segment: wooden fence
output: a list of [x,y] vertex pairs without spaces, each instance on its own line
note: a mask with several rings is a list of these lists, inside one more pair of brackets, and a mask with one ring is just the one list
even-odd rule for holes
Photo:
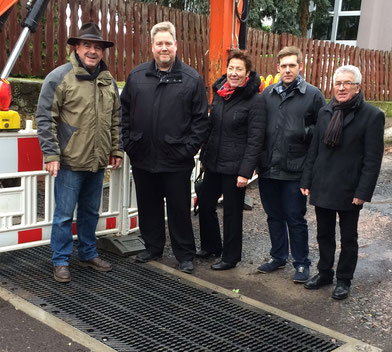
[[[151,59],[149,31],[155,23],[165,20],[173,22],[177,30],[178,55],[182,60],[198,70],[208,86],[209,52],[209,17],[164,7],[127,0],[50,0],[45,16],[36,33],[30,36],[12,72],[13,75],[31,75],[43,77],[54,68],[66,62],[70,49],[66,44],[67,36],[75,36],[81,23],[89,21],[93,21],[101,25],[104,38],[115,42],[115,47],[109,50],[106,59],[111,72],[118,81],[124,81],[132,68],[143,62]],[[306,80],[320,88],[326,97],[330,98],[332,94],[332,75],[336,68],[344,64],[352,64],[359,67],[363,76],[362,89],[367,100],[392,101],[392,52],[387,52],[361,49],[357,47],[347,46],[324,41],[301,38],[286,34],[279,35],[258,30],[250,29],[248,35],[248,49],[253,57],[256,71],[261,75],[276,74],[276,57],[279,50],[286,45],[296,45],[303,51],[305,66],[303,74]],[[26,0],[21,0],[13,9],[0,37],[0,68],[3,67],[21,31],[20,22],[26,15]]]

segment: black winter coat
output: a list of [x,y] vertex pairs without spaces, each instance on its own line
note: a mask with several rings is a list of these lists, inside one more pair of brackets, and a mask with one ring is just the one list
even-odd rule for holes
[[327,209],[340,210],[353,210],[356,206],[352,204],[353,198],[357,198],[369,202],[372,196],[380,170],[384,147],[383,140],[385,117],[383,111],[363,101],[356,111],[349,112],[344,118],[344,125],[342,135],[342,144],[334,148],[329,148],[321,141],[333,115],[331,101],[327,106],[321,109],[310,149],[307,158],[300,186],[310,190],[310,204]]
[[262,114],[262,107],[259,93],[260,79],[256,72],[252,71],[245,86],[241,87],[237,87],[230,99],[226,100],[217,94],[217,90],[226,82],[226,75],[222,76],[213,86],[214,96],[211,108],[210,115],[212,123],[212,127],[208,141],[202,152],[201,160],[206,169],[213,172],[231,175],[238,175],[247,178],[251,178],[255,169],[263,143],[265,130],[265,121]]
[[151,172],[173,172],[190,170],[194,165],[194,157],[208,137],[209,124],[207,99],[204,83],[198,72],[176,58],[171,71],[161,79],[157,72],[154,60],[140,65],[133,70],[129,75],[121,95],[122,111],[122,137],[124,149],[127,153],[133,166]]
[[267,118],[267,122],[266,139],[258,168],[259,176],[267,178],[282,180],[299,181],[301,177],[307,152],[310,145],[314,127],[316,123],[319,110],[326,104],[323,96],[319,89],[303,80],[302,80],[299,86],[292,91],[283,98],[274,89],[275,85],[267,87],[261,95],[265,108],[263,112]]

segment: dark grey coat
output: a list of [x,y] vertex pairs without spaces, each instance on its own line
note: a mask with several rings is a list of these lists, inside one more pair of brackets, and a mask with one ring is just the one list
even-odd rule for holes
[[327,128],[333,113],[332,108],[332,102],[320,110],[318,120],[300,184],[301,188],[310,189],[310,204],[327,209],[340,210],[352,210],[356,207],[352,203],[354,197],[369,202],[372,197],[380,170],[384,147],[383,142],[385,115],[381,110],[363,101],[356,111],[349,112],[344,118],[344,125],[342,135],[342,144],[334,148],[327,147],[322,141],[323,136]]
[[201,160],[206,169],[213,172],[231,175],[238,175],[247,178],[251,178],[255,169],[258,159],[259,159],[265,132],[265,118],[263,118],[261,101],[259,93],[260,79],[256,72],[252,71],[248,81],[244,87],[237,87],[235,91],[229,100],[224,99],[216,93],[226,80],[226,75],[222,76],[213,86],[214,94],[210,115],[212,124],[212,128],[206,145],[202,150]]
[[267,178],[282,180],[299,181],[301,177],[304,164],[312,136],[312,132],[315,125],[320,108],[326,104],[323,95],[319,89],[303,80],[298,87],[283,98],[274,89],[275,85],[267,87],[261,95],[264,108],[263,112],[266,116],[267,120],[266,140],[263,149],[258,167],[259,169],[259,176]]

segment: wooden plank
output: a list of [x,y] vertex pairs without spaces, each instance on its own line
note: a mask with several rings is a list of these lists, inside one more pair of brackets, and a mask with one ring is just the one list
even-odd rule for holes
[[344,56],[345,50],[345,46],[343,43],[340,48],[339,61],[339,67],[345,65],[345,54]]
[[84,0],[79,4],[81,5],[80,8],[82,12],[81,18],[82,24],[89,22],[92,22],[91,11],[92,7],[92,3],[91,0]]
[[374,54],[375,54],[375,62],[374,60],[375,68],[375,97],[376,101],[380,101],[380,62],[379,64],[380,58],[380,54],[379,50],[376,50]]
[[371,49],[370,54],[371,72],[371,76],[369,79],[370,86],[371,100],[377,99],[376,98],[376,74],[375,55],[375,51]]
[[333,67],[334,54],[335,46],[333,42],[330,42],[329,45],[328,62],[327,75],[327,79],[325,95],[326,98],[332,98],[332,85]]
[[150,49],[150,44],[149,46],[150,41],[148,37],[149,35],[150,28],[148,28],[149,26],[148,22],[146,20],[148,17],[148,4],[144,3],[141,3],[140,33],[141,39],[140,37],[141,43],[141,51],[142,59],[141,57],[142,62],[147,62],[150,58],[149,54],[150,52],[149,47]]
[[188,12],[189,30],[189,36],[190,58],[190,66],[194,68],[196,68],[195,65],[195,61],[196,49],[195,44],[196,40],[195,33],[195,21],[194,16],[193,16],[189,13]]
[[288,34],[286,33],[282,33],[281,36],[281,45],[280,43],[281,48],[286,47],[284,46],[288,46]]
[[268,44],[267,42],[268,48],[267,67],[268,74],[270,74],[274,76],[276,72],[276,67],[274,67],[273,62],[273,57],[272,52],[273,54],[274,41],[273,34],[271,33],[269,33],[268,38]]
[[133,42],[133,25],[134,21],[133,12],[133,4],[129,2],[127,2],[126,7],[126,28],[125,45],[126,67],[126,74],[128,75],[135,66],[134,65],[133,55],[134,51]]
[[120,0],[118,3],[117,13],[118,19],[117,45],[117,47],[108,50],[117,51],[117,74],[116,79],[119,81],[124,81],[125,79],[125,37],[124,33],[125,25],[125,4],[123,0]]
[[371,98],[371,88],[370,84],[371,74],[370,50],[366,48],[365,53],[365,60],[367,71],[366,69],[365,83],[367,95],[366,96],[366,100],[370,100]]
[[[101,11],[102,15],[101,20],[101,26],[102,36],[104,40],[109,40],[108,31],[108,17],[109,11],[108,2],[103,0],[101,3]],[[109,53],[106,49],[103,60],[104,59],[107,64],[108,62]]]
[[53,70],[55,66],[54,57],[54,30],[55,32],[54,23],[54,1],[52,0],[48,3],[45,13],[45,18],[46,22],[45,29],[45,71],[48,73]]
[[354,58],[353,65],[359,67],[359,59],[360,61],[359,56],[360,51],[359,47],[355,47],[354,50]]
[[365,49],[360,49],[360,55],[359,53],[360,61],[360,68],[362,76],[362,81],[361,88],[363,92],[364,98],[368,97],[367,96],[367,88],[365,83],[366,81],[366,74],[367,70],[365,54]]
[[252,31],[252,36],[253,40],[252,44],[254,48],[254,55],[255,59],[254,61],[255,71],[261,74],[261,65],[262,45],[262,41],[263,35],[262,31]]
[[319,40],[316,39],[314,40],[313,55],[312,70],[311,79],[310,83],[316,86],[317,84],[318,67],[319,55]]
[[385,64],[384,71],[384,82],[383,86],[384,90],[384,100],[387,101],[389,100],[389,96],[388,91],[390,89],[388,81],[389,81],[389,74],[391,69],[390,65],[388,52],[384,51],[383,54],[384,66]]
[[[183,57],[183,48],[182,29],[183,31],[182,24],[182,20],[181,11],[176,11],[176,30],[177,50],[177,54],[178,58],[182,61],[183,60],[182,55]],[[204,34],[201,34],[201,38],[206,38],[202,35]]]
[[189,28],[188,15],[186,12],[182,12],[183,33],[183,61],[187,64],[189,64],[189,34],[188,32]]
[[305,77],[306,81],[310,83],[311,79],[311,71],[313,59],[313,41],[312,39],[308,39],[307,51],[308,53],[307,59],[308,59],[306,63],[306,67],[304,71],[306,71]]
[[42,51],[43,35],[42,22],[40,22],[35,33],[32,34],[33,47],[32,56],[33,57],[32,64],[32,73],[33,75],[41,77],[43,75],[42,64]]
[[67,38],[66,15],[66,1],[58,1],[57,4],[58,21],[57,28],[57,57],[56,66],[60,66],[66,62],[67,46],[66,41],[67,43]]
[[264,76],[264,78],[266,78],[268,74],[267,69],[267,55],[269,55],[267,48],[268,44],[268,37],[269,33],[267,32],[263,32],[262,35],[262,46],[261,59],[261,63],[260,74]]
[[320,44],[320,49],[319,65],[320,69],[319,74],[319,87],[325,96],[326,82],[326,78],[327,80],[326,73],[326,67],[328,63],[327,61],[329,45],[329,42],[321,41]]
[[141,12],[140,3],[134,3],[134,35],[133,33],[134,61],[135,67],[139,65],[141,63],[140,42],[140,28]]
[[[203,71],[204,69],[203,76],[205,86],[209,88],[209,31],[210,25],[209,20],[209,16],[203,15],[203,27],[202,25],[203,33],[203,37],[201,38],[206,38],[206,40],[202,40],[203,46]],[[207,89],[208,93],[209,89]]]
[[163,20],[163,7],[158,5],[156,7],[156,23],[162,22]]
[[279,51],[280,51],[280,39],[281,39],[279,34],[273,34],[274,41],[273,54],[273,59],[272,64],[274,72],[277,72],[277,68],[278,60],[277,56]]
[[323,90],[322,81],[322,70],[324,54],[324,43],[323,41],[319,41],[319,44],[317,52],[318,52],[317,58],[316,69],[316,74],[315,81],[314,85],[320,89]]
[[201,37],[201,33],[200,29],[201,25],[201,19],[200,15],[196,14],[195,19],[195,33],[196,53],[196,64],[197,70],[201,76],[203,74],[202,63],[202,52],[201,41],[198,39]]
[[70,15],[69,18],[70,22],[69,35],[71,37],[76,37],[78,32],[78,22],[79,18],[78,14],[79,4],[77,0],[69,0]]
[[91,8],[91,15],[90,15],[92,23],[93,22],[99,24],[99,19],[100,1],[98,0],[90,0],[92,1]]
[[116,71],[117,67],[116,62],[116,55],[115,48],[116,48],[118,44],[116,39],[116,19],[117,1],[119,0],[111,0],[109,4],[109,30],[108,37],[110,42],[111,40],[114,44],[114,48],[110,48],[109,51],[108,69],[115,78],[117,77],[117,73]]

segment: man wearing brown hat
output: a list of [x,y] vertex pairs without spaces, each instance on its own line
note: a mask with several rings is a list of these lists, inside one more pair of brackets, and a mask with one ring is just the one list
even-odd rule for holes
[[114,169],[120,166],[123,155],[119,135],[119,126],[120,106],[117,87],[102,58],[105,49],[113,46],[112,42],[103,40],[99,27],[93,23],[85,23],[80,29],[77,37],[70,37],[68,43],[76,48],[70,56],[70,62],[55,69],[44,80],[37,107],[36,120],[41,148],[44,155],[45,169],[55,178],[54,193],[56,206],[53,217],[51,239],[51,247],[53,251],[54,277],[57,282],[69,282],[71,278],[69,267],[69,259],[73,250],[72,227],[73,215],[77,203],[77,226],[79,264],[100,271],[109,271],[113,269],[109,263],[99,258],[96,248],[96,240],[95,231],[99,216],[99,211],[104,173],[105,168],[110,163]]

